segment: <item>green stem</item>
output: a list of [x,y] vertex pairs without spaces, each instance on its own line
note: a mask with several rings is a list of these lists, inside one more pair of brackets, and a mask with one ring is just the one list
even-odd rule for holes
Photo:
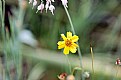
[[[2,4],[0,0],[1,9],[0,10],[1,14],[0,12],[1,16],[2,28],[2,34],[3,46],[3,50],[5,57],[5,72],[4,75],[3,73],[4,77],[5,80],[10,79],[9,69],[7,55],[8,57],[6,50],[5,52],[6,45],[6,41],[8,41],[4,38],[6,38],[5,31],[4,19],[5,15],[5,0],[3,0],[3,2]],[[3,5],[3,9],[2,7]]]
[[[70,23],[73,34],[75,34],[75,32],[73,24],[69,13],[65,5],[64,8],[65,10]],[[80,50],[80,46],[78,46],[77,50],[78,48],[78,52],[80,59],[80,65],[82,69],[82,74],[84,72],[82,62],[82,55]],[[82,80],[84,80],[83,74],[82,76]],[[77,45],[79,45],[78,41],[77,43],[76,41]]]
[[[68,11],[66,7],[64,5],[64,8],[68,17],[71,27],[73,34],[75,34],[75,32],[73,24],[70,16]],[[78,49],[78,53],[80,57],[80,62],[81,68],[83,68],[82,61],[82,57],[80,49],[80,47],[76,48]],[[79,45],[78,41],[77,44]]]
[[66,54],[66,58],[68,62],[69,70],[71,74],[71,64],[67,55]]

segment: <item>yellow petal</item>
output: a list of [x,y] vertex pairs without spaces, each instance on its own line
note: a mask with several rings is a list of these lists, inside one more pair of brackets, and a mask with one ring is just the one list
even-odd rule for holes
[[59,44],[58,49],[61,49],[65,47],[65,45],[60,45]]
[[73,42],[77,42],[79,38],[77,37],[79,36],[74,35],[74,37],[73,35],[71,39],[72,41]]
[[61,45],[65,44],[65,42],[64,41],[60,41],[56,44]]
[[71,38],[72,37],[72,33],[71,32],[67,32],[67,38]]
[[62,39],[65,41],[67,39],[64,34],[61,34]]
[[77,47],[79,46],[75,43],[72,43],[72,46]]
[[76,47],[72,46],[71,45],[70,50],[72,53],[76,53],[77,50]]
[[67,54],[69,54],[69,47],[65,46],[63,53],[66,55]]
[[56,44],[60,45],[58,47],[58,49],[61,49],[65,47],[65,42],[63,41],[60,41]]

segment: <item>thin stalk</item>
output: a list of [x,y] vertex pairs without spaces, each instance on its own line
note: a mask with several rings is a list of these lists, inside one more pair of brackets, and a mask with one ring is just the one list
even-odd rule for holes
[[66,55],[66,58],[68,62],[69,70],[71,74],[71,65],[70,61],[68,57],[68,55]]
[[[73,24],[69,13],[66,7],[64,5],[64,8],[68,17],[71,27],[73,34],[75,34],[75,32]],[[79,45],[78,47],[77,50],[78,48],[78,52],[80,59],[80,64],[81,68],[83,68],[82,61],[82,57]],[[78,46],[79,44],[77,41]]]
[[[64,7],[65,11],[69,20],[71,27],[71,31],[72,29],[73,34],[75,34],[75,32],[73,24],[69,13],[65,5]],[[80,50],[80,46],[78,46],[77,50],[78,48],[78,52],[80,60],[80,65],[82,69],[82,73],[81,78],[82,76],[82,80],[84,80],[83,73],[84,72],[82,62],[82,55]],[[79,45],[78,41],[77,43],[76,41],[77,45]]]
[[92,69],[94,75],[94,57],[93,53],[92,46],[90,46],[91,55],[92,61]]
[[92,46],[90,46],[91,55],[92,61],[92,73],[93,71],[92,79],[94,80],[94,56]]
[[[1,10],[0,8],[1,15],[2,29],[2,33],[3,47],[4,49],[3,50],[5,57],[5,67],[4,65],[5,71],[3,68],[3,72],[5,73],[3,73],[4,77],[5,80],[10,79],[10,75],[9,71],[8,60],[7,56],[8,56],[6,51],[5,50],[6,45],[7,47],[6,41],[8,41],[4,39],[6,38],[5,31],[4,19],[5,15],[5,0],[3,0],[3,2],[2,4],[0,0],[1,6]],[[2,8],[2,6],[3,6],[3,7]]]

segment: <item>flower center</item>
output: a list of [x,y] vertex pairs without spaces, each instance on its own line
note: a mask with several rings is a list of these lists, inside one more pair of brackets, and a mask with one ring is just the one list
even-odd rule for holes
[[66,46],[69,46],[70,47],[72,43],[70,40],[68,40],[65,42]]

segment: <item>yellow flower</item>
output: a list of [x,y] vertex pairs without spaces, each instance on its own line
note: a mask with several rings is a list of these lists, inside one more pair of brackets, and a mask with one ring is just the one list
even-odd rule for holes
[[58,49],[60,49],[64,48],[63,54],[64,53],[65,54],[69,54],[69,51],[73,52],[71,53],[76,53],[77,49],[75,49],[79,46],[74,42],[77,42],[79,38],[77,37],[79,36],[74,35],[73,37],[71,32],[67,32],[67,36],[66,38],[64,34],[61,34],[61,36],[64,41],[60,41],[56,44],[58,44]]

